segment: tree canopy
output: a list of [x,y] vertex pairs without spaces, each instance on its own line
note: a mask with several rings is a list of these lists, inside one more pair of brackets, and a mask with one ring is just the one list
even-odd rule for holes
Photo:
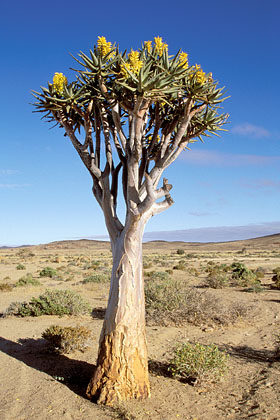
[[[115,233],[123,227],[116,213],[119,174],[122,168],[123,193],[127,206],[140,214],[149,210],[153,205],[153,214],[160,212],[172,204],[167,182],[157,194],[153,190],[164,170],[192,143],[205,136],[216,135],[223,128],[228,116],[220,111],[221,104],[225,99],[224,88],[220,88],[211,73],[206,74],[198,64],[189,64],[188,54],[180,50],[174,55],[169,54],[168,45],[159,37],[155,37],[153,41],[145,41],[139,49],[121,52],[118,46],[106,40],[105,36],[99,36],[97,43],[87,56],[81,51],[75,59],[80,68],[72,69],[76,80],[69,82],[63,73],[55,73],[52,83],[48,83],[48,87],[42,87],[42,93],[34,91],[36,111],[42,112],[47,120],[56,122],[64,129],[91,175],[94,183],[93,192],[102,209],[107,201],[107,214],[112,229]],[[129,179],[129,167],[133,167],[133,187]],[[155,201],[164,195],[165,199],[160,203]]]

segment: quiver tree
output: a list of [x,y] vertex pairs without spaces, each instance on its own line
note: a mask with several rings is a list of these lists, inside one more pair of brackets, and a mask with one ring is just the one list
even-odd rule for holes
[[[34,91],[36,111],[44,113],[43,117],[58,124],[69,138],[92,178],[94,196],[103,212],[110,239],[113,258],[110,293],[100,341],[97,366],[87,390],[87,395],[102,404],[112,404],[117,401],[133,398],[147,398],[150,393],[148,374],[145,326],[144,288],[142,270],[142,238],[145,226],[151,217],[167,209],[174,203],[169,192],[172,187],[164,177],[160,187],[159,184],[163,171],[193,142],[219,132],[226,121],[227,115],[219,113],[220,104],[224,100],[223,91],[213,79],[211,73],[205,74],[199,65],[189,65],[187,54],[180,50],[175,56],[169,55],[167,46],[160,37],[145,42],[139,50],[123,53],[103,37],[99,37],[97,44],[88,56],[81,52],[76,60],[81,68],[74,70],[77,79],[69,84],[63,73],[56,73],[51,83],[39,93]],[[126,214],[122,222],[118,216],[117,205],[120,191],[123,196],[126,207]]]

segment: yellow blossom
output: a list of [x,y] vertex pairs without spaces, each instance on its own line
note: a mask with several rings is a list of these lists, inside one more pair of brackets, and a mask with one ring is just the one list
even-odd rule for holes
[[124,63],[126,64],[122,64],[120,65],[121,69],[120,74],[126,78],[130,77],[129,76],[129,74],[127,70],[131,71],[130,64],[128,63]]
[[104,36],[100,37],[99,35],[97,43],[97,49],[98,51],[101,55],[103,57],[108,54],[111,50],[112,49],[112,45],[111,42],[107,42],[106,38]]
[[[148,143],[150,143],[152,141],[153,137],[151,134],[148,138]],[[158,133],[157,138],[156,140],[158,144],[160,141],[160,136]]]
[[122,75],[126,78],[130,77],[129,76],[128,70],[134,74],[138,76],[139,72],[143,65],[143,63],[139,58],[139,52],[132,50],[131,51],[128,55],[128,57],[129,61],[127,63],[121,64],[121,75]]
[[163,43],[162,38],[158,36],[154,38],[156,53],[160,56],[162,56],[163,52],[168,49],[168,45],[165,43]]
[[63,75],[63,73],[58,73],[57,71],[54,75],[53,80],[53,87],[56,92],[60,94],[63,94],[64,86],[67,85],[67,80],[66,76]]
[[151,53],[152,49],[152,41],[145,41],[144,44],[145,49],[149,52],[147,53]]
[[195,72],[196,78],[196,82],[201,85],[205,83],[207,79],[206,80],[206,75],[201,68],[201,66],[196,64],[195,66],[196,74]]
[[188,68],[188,54],[184,52],[181,52],[179,56],[179,60],[180,66],[181,64],[183,68],[186,69]]

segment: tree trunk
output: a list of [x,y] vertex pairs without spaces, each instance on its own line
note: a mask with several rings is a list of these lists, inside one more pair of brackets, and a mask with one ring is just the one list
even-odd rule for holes
[[100,404],[111,405],[117,402],[134,398],[143,399],[150,396],[145,328],[145,312],[144,285],[142,269],[142,238],[145,224],[139,218],[135,218],[128,228],[126,227],[116,240],[111,241],[113,260],[113,266],[109,299],[99,343],[99,350],[96,370],[88,386],[87,393],[88,397]]

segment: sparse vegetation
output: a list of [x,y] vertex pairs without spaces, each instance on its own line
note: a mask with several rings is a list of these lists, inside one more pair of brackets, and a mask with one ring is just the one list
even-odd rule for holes
[[274,274],[272,278],[272,280],[275,284],[274,285],[275,288],[280,289],[280,267],[275,267],[277,268],[273,269],[273,274]]
[[7,292],[12,291],[13,288],[11,284],[7,283],[4,283],[0,284],[0,292]]
[[90,312],[90,306],[80,295],[70,290],[47,290],[37,298],[33,297],[30,302],[14,302],[9,306],[4,315],[7,316],[11,315],[23,317],[30,316],[53,315],[76,315]]
[[103,274],[96,274],[88,276],[81,282],[84,283],[106,283],[110,281],[110,276]]
[[228,362],[229,356],[225,353],[219,350],[216,345],[203,345],[199,343],[192,344],[190,343],[184,343],[177,346],[174,351],[173,357],[170,362],[170,369],[172,375],[196,385],[207,382],[218,382],[228,369]]
[[72,351],[78,350],[84,352],[88,347],[89,341],[91,337],[91,331],[87,328],[82,326],[68,327],[62,327],[57,325],[53,325],[48,328],[42,333],[42,337],[48,341],[52,349],[57,352],[62,353],[68,353]]
[[180,325],[185,322],[191,323],[197,325],[227,325],[235,322],[240,318],[246,316],[249,309],[244,306],[237,303],[226,306],[219,299],[205,291],[201,292],[196,289],[187,287],[184,281],[172,280],[168,279],[163,281],[147,281],[145,285],[146,309],[148,323],[154,325],[169,325],[171,324]]
[[20,278],[15,285],[16,287],[33,286],[40,286],[42,283],[37,279],[33,277],[31,273],[27,273],[26,276]]
[[27,268],[22,264],[18,264],[16,268],[18,270],[24,270]]
[[186,252],[182,249],[177,249],[177,251],[176,251],[178,255],[184,255],[185,253]]
[[46,267],[40,271],[39,275],[42,277],[48,277],[52,278],[56,276],[57,274],[57,270],[51,267]]

